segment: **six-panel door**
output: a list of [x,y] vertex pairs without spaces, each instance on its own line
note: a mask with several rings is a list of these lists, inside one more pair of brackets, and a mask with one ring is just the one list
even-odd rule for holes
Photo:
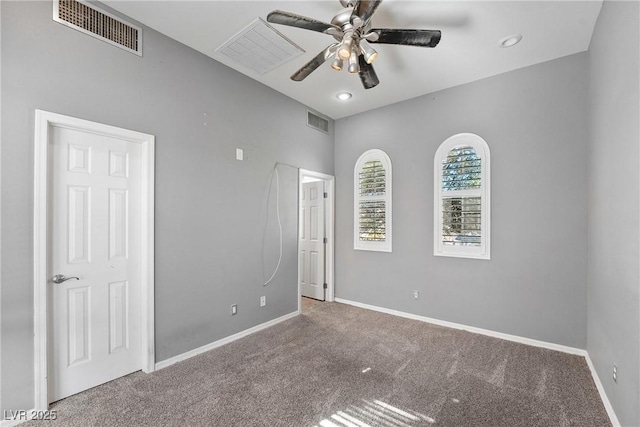
[[140,293],[141,277],[141,193],[141,150],[140,145],[109,136],[55,126],[49,142],[51,166],[49,212],[49,276],[61,274],[67,277],[78,277],[58,284],[49,281],[51,334],[50,340],[49,401],[55,401],[141,369]]
[[302,191],[300,203],[300,276],[301,295],[320,300],[325,300],[324,284],[325,280],[325,240],[324,181],[302,183]]

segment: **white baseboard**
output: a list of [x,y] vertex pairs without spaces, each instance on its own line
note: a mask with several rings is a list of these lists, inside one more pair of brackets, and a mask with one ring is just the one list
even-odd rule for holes
[[585,358],[592,375],[594,381],[601,398],[611,422],[614,427],[620,427],[621,425],[607,396],[602,383],[588,354],[587,354]]
[[587,356],[587,350],[557,344],[528,338],[475,327],[413,314],[371,305],[339,298],[335,298],[336,302],[342,303],[362,308],[402,317],[437,325],[493,337],[538,347],[549,349],[580,356]]
[[[9,420],[5,419],[0,420],[0,427],[10,427],[18,425],[30,420],[31,420],[33,415],[36,411],[37,410],[34,409],[30,410],[24,411],[25,415],[25,419],[17,419],[13,420],[13,419]],[[1,414],[3,419],[5,414]]]
[[574,355],[584,356],[596,386],[611,422],[614,427],[620,427],[620,423],[607,396],[603,386],[598,376],[594,366],[586,350],[528,338],[484,329],[441,320],[385,308],[339,298],[335,298],[335,302],[346,304],[362,308],[433,324],[484,335],[524,344],[558,351]]
[[253,327],[203,346],[173,357],[159,362],[155,364],[155,370],[162,369],[195,356],[242,338],[259,331],[270,327],[299,315],[299,310]]

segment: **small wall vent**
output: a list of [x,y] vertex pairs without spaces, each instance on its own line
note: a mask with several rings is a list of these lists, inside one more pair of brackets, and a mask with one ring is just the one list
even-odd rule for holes
[[326,119],[308,110],[307,113],[307,125],[326,134],[330,133],[329,132],[329,121]]
[[98,8],[82,1],[72,0],[53,0],[53,20],[67,26],[121,48],[132,53],[142,56],[142,29]]

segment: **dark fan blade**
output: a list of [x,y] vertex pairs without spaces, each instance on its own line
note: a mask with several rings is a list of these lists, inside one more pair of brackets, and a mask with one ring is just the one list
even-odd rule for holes
[[367,63],[362,54],[359,57],[359,62],[360,70],[359,75],[362,83],[365,89],[371,89],[379,84],[379,80],[375,71],[372,65]]
[[352,17],[352,21],[355,16],[360,17],[365,24],[367,23],[381,2],[383,0],[358,0],[353,10]]
[[320,53],[291,76],[291,79],[295,81],[302,81],[315,70],[334,54],[337,44],[332,44]]
[[377,41],[369,40],[372,43],[378,43],[404,45],[427,47],[435,47],[439,42],[441,38],[441,31],[437,30],[426,30],[404,29],[372,29],[369,33],[377,33],[379,37]]
[[325,33],[338,32],[342,30],[335,25],[327,23],[310,18],[295,14],[278,10],[275,10],[268,14],[267,19],[268,22],[300,28]]

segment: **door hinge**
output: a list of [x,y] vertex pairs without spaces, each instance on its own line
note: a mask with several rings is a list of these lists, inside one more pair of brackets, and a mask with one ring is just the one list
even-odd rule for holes
[[328,240],[325,236],[323,239],[323,243],[326,244],[328,243]]
[[328,198],[328,193],[326,192],[324,192],[323,196],[324,198]]
[[324,283],[323,286],[324,289],[327,289],[328,287],[327,283]]

